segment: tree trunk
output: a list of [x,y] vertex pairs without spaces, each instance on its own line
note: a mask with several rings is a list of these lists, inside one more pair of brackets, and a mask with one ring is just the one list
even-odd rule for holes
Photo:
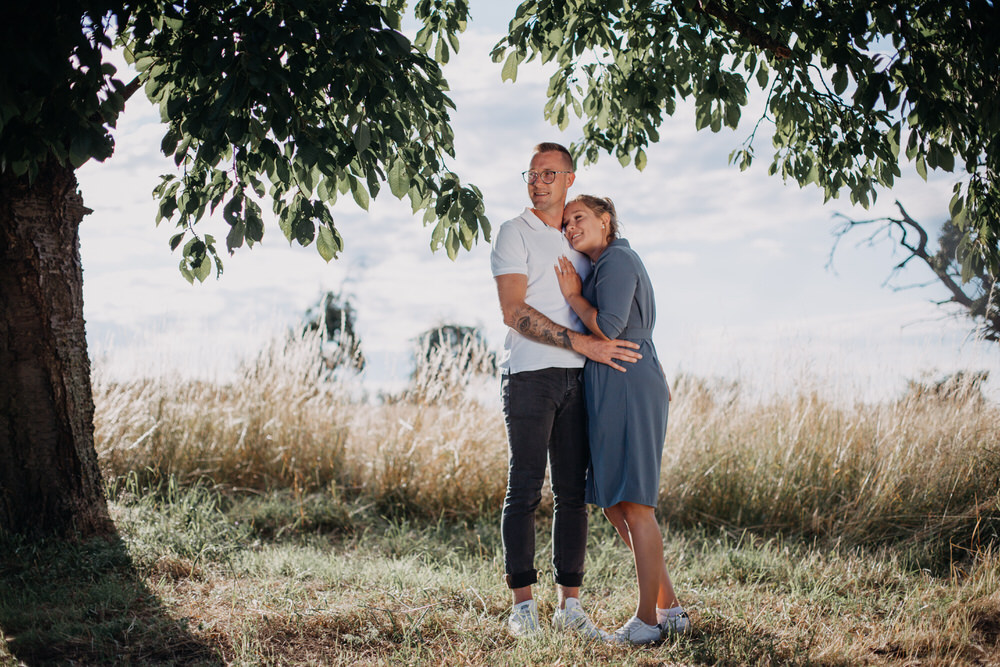
[[93,440],[93,402],[83,316],[82,281],[78,227],[88,210],[83,205],[74,172],[67,167],[47,166],[33,184],[0,172],[0,530],[35,536],[44,535],[85,536],[112,532]]

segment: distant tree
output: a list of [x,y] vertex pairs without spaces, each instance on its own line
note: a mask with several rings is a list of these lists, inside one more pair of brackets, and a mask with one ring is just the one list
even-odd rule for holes
[[912,399],[924,401],[931,399],[956,403],[981,403],[986,400],[982,390],[989,377],[989,371],[957,371],[935,381],[927,381],[909,380],[907,384],[906,397]]
[[[963,282],[962,267],[957,258],[964,234],[956,226],[953,219],[946,220],[942,225],[936,248],[932,246],[929,233],[907,213],[902,204],[897,201],[896,205],[900,213],[899,217],[888,216],[864,220],[857,220],[838,214],[845,222],[835,231],[838,242],[855,229],[861,227],[875,227],[867,240],[873,244],[882,240],[889,240],[905,250],[906,256],[892,269],[889,280],[916,259],[932,271],[935,277],[934,282],[942,285],[951,293],[949,298],[939,301],[937,305],[956,304],[964,308],[964,313],[976,323],[975,335],[989,341],[1000,342],[1000,287],[995,276],[982,268]],[[906,287],[927,287],[930,282]],[[831,255],[831,264],[837,246],[836,242]]]
[[494,374],[497,369],[497,358],[495,352],[490,351],[481,330],[477,327],[452,324],[441,324],[422,333],[416,339],[416,353],[417,363],[439,365],[445,360],[456,365],[462,373],[473,374]]
[[957,254],[965,280],[984,271],[1000,276],[1000,8],[994,1],[928,2],[921,0],[766,0],[750,3],[721,0],[525,0],[519,3],[507,35],[493,50],[494,61],[503,63],[502,78],[514,80],[520,62],[536,59],[557,66],[549,82],[545,117],[565,129],[572,113],[584,119],[583,138],[572,147],[590,163],[603,151],[642,169],[646,162],[645,146],[658,141],[660,127],[682,99],[693,99],[698,129],[736,128],[750,100],[751,81],[760,89],[764,110],[746,141],[730,157],[745,170],[755,158],[754,137],[762,121],[773,124],[773,154],[769,173],[820,187],[828,200],[847,188],[852,202],[868,205],[875,198],[877,186],[892,187],[904,154],[924,177],[928,168],[952,171],[957,163],[964,172],[949,206],[960,237]]
[[323,345],[320,352],[326,366],[330,368],[348,366],[363,372],[366,362],[361,347],[361,340],[356,331],[355,324],[356,312],[349,299],[338,293],[328,291],[316,304],[306,311],[304,329],[307,333],[322,330]]
[[411,401],[428,403],[441,402],[454,402],[460,400],[473,377],[495,374],[497,370],[497,356],[489,347],[479,328],[454,324],[442,324],[425,331],[414,339],[414,369],[411,375],[409,384],[402,397]]
[[[343,246],[330,209],[338,197],[349,194],[364,209],[386,182],[395,197],[408,196],[414,212],[424,211],[424,224],[434,223],[430,244],[452,256],[489,232],[480,192],[446,169],[446,159],[454,154],[447,88],[439,63],[447,60],[468,20],[467,0],[417,0],[414,15],[422,25],[413,43],[399,31],[406,0],[181,0],[166,3],[149,0],[55,0],[51,2],[5,2],[0,13],[0,231],[0,530],[37,534],[95,534],[111,530],[93,443],[93,403],[84,327],[78,225],[89,211],[78,193],[75,170],[91,159],[104,160],[114,152],[113,130],[129,98],[140,91],[158,106],[166,130],[159,147],[181,170],[164,177],[155,191],[159,219],[172,220],[178,228],[169,245],[181,251],[180,271],[190,282],[223,271],[216,240],[196,227],[209,213],[220,210],[229,228],[224,244],[228,251],[259,242],[265,234],[261,203],[269,203],[284,237],[305,246],[314,242],[323,259],[333,259]],[[126,84],[105,57],[118,44],[139,74]]]

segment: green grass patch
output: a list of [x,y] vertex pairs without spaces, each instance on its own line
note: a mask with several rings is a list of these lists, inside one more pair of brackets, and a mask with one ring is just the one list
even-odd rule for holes
[[[415,665],[436,664],[542,665],[559,664],[990,664],[1000,656],[1000,562],[992,550],[962,554],[943,577],[921,568],[904,547],[851,547],[712,529],[665,530],[665,554],[676,588],[694,620],[694,634],[651,647],[612,647],[547,633],[534,642],[517,642],[504,632],[509,595],[502,583],[502,555],[497,521],[420,521],[380,516],[371,506],[347,508],[350,530],[343,530],[337,513],[319,498],[296,498],[284,493],[235,497],[201,487],[169,487],[150,495],[124,494],[112,507],[122,540],[28,544],[8,536],[0,547],[0,663],[311,664]],[[583,601],[597,624],[615,628],[631,615],[635,596],[631,558],[610,527],[596,512],[592,517]],[[537,562],[543,582],[551,581],[548,520],[539,521]],[[550,585],[535,590],[543,618],[550,619],[556,598]]]

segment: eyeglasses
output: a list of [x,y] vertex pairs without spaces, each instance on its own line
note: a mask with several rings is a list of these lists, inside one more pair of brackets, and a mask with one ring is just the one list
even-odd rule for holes
[[540,172],[531,170],[522,172],[522,176],[525,182],[530,185],[533,184],[540,179],[543,184],[551,184],[555,180],[556,174],[567,173],[573,173],[570,171],[560,171],[544,170]]

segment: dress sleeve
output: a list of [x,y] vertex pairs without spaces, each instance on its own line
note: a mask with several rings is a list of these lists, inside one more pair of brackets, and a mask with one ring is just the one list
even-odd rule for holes
[[615,249],[610,249],[610,251],[595,268],[595,306],[598,310],[597,323],[601,331],[610,339],[616,339],[627,325],[638,282],[638,274],[628,253]]

